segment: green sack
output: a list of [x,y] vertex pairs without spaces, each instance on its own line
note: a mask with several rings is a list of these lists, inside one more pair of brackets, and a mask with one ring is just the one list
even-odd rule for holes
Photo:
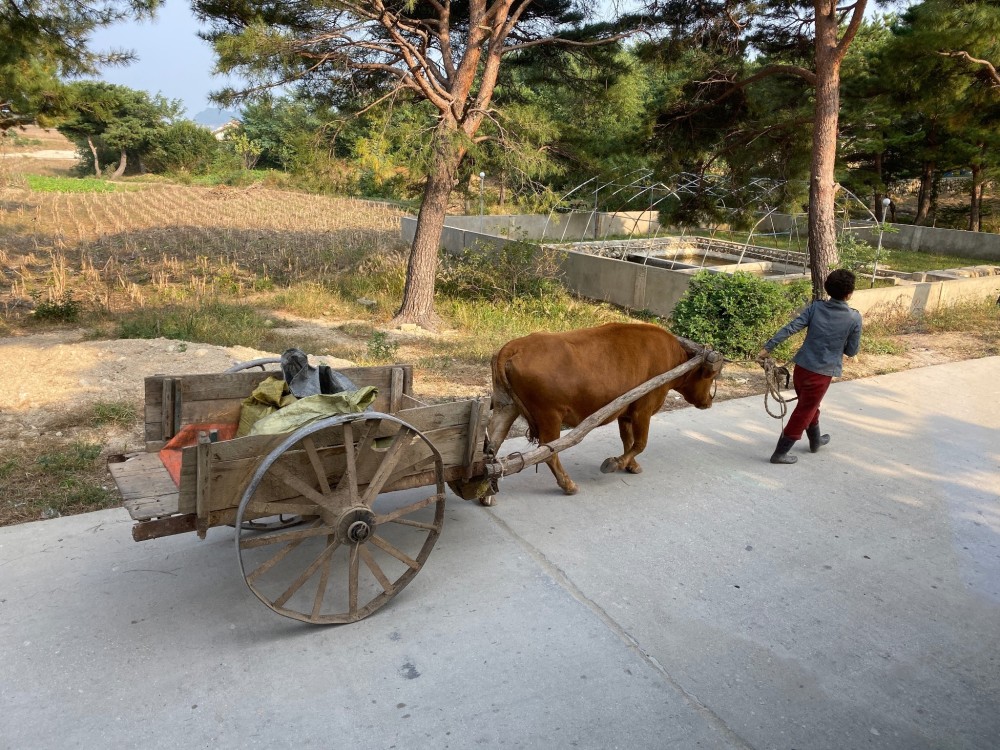
[[289,393],[285,381],[270,375],[266,380],[261,381],[250,396],[242,402],[238,429],[235,437],[242,437],[250,434],[254,424],[261,419],[274,413],[280,408],[285,407],[297,401],[296,397]]
[[325,417],[340,414],[360,413],[366,410],[376,398],[378,391],[374,386],[367,386],[354,391],[347,391],[334,394],[319,394],[300,399],[257,421],[248,434],[254,435],[287,433]]

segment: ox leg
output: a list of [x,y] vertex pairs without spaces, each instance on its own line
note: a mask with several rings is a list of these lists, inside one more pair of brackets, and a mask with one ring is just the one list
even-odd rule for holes
[[[554,454],[546,462],[556,480],[558,485],[566,495],[572,495],[578,493],[578,486],[571,480],[560,461],[558,454]],[[540,444],[553,442],[560,437],[561,419],[560,415],[553,418],[538,420],[538,440]]]
[[495,452],[499,452],[500,447],[507,437],[511,428],[519,415],[517,408],[512,402],[498,407],[494,407],[487,429],[487,437],[490,446]]
[[629,416],[621,416],[618,421],[624,452],[620,457],[610,457],[604,461],[601,467],[602,473],[613,473],[620,470],[624,470],[630,473],[639,474],[643,470],[634,458],[645,449],[648,438],[649,419],[635,419]]

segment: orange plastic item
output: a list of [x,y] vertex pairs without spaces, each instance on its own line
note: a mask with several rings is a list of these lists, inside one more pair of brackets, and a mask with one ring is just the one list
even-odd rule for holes
[[161,460],[175,484],[179,487],[182,462],[182,452],[184,448],[197,445],[199,432],[207,432],[211,430],[218,430],[218,437],[219,441],[231,439],[235,437],[239,424],[218,424],[202,423],[183,426],[179,432],[165,444],[159,452]]

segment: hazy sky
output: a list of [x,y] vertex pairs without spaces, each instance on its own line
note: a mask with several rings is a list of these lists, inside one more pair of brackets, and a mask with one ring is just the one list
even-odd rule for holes
[[160,93],[170,99],[182,99],[188,117],[193,117],[211,105],[208,99],[209,92],[223,87],[226,78],[211,76],[214,59],[210,45],[196,36],[199,26],[190,9],[188,0],[165,0],[153,22],[123,24],[99,31],[92,37],[92,49],[126,48],[135,51],[139,59],[127,67],[106,68],[100,77],[104,80],[155,94]]

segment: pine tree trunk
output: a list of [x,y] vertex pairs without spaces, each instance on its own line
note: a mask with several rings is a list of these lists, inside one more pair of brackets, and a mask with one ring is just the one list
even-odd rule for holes
[[927,220],[930,212],[935,166],[934,162],[925,162],[920,180],[920,185],[917,202],[917,211],[914,220],[914,225],[923,225]]
[[981,228],[980,215],[980,186],[981,166],[973,164],[972,167],[970,209],[968,231],[979,232]]
[[94,162],[95,175],[99,178],[101,175],[100,165],[99,163],[98,152],[92,140],[91,136],[87,135],[87,142],[93,156]]
[[426,182],[415,235],[410,252],[406,282],[401,306],[390,324],[392,328],[411,323],[430,330],[436,330],[441,322],[434,309],[434,293],[439,249],[450,196],[458,181],[457,172],[465,151],[456,144],[454,124],[443,122],[438,128],[435,138],[433,163]]
[[816,81],[812,155],[810,177],[809,227],[808,231],[813,298],[821,299],[825,296],[823,285],[830,268],[837,263],[835,200],[835,170],[839,108],[840,62],[836,53],[838,25],[834,9],[820,12],[827,3],[816,2]]
[[121,177],[124,173],[126,168],[127,162],[127,157],[126,150],[122,147],[121,152],[120,161],[117,168],[111,177],[116,178]]

